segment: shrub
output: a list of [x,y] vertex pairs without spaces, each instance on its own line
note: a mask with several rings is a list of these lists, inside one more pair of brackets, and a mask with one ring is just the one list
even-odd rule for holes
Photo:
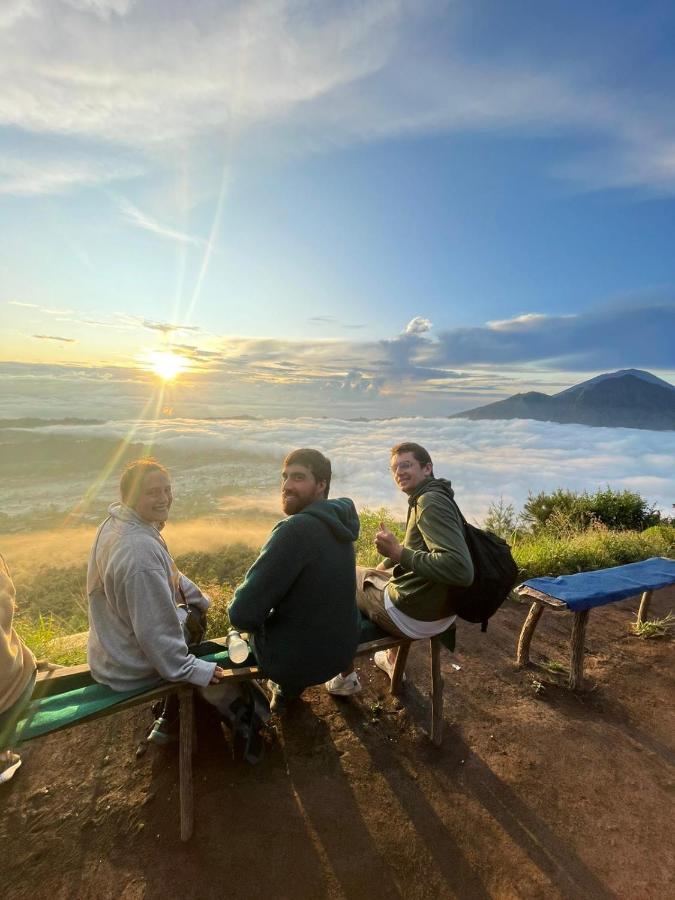
[[513,504],[509,503],[505,503],[503,497],[500,496],[499,501],[491,503],[488,510],[488,514],[483,524],[483,528],[494,533],[503,539],[509,541],[513,539],[517,529],[517,518]]
[[523,518],[535,532],[559,522],[561,516],[574,528],[583,530],[594,523],[598,522],[613,530],[639,530],[658,523],[661,515],[654,506],[650,506],[639,494],[626,490],[617,492],[608,486],[604,489],[598,489],[594,494],[578,493],[560,488],[551,493],[541,492],[535,495],[530,494],[523,508]]

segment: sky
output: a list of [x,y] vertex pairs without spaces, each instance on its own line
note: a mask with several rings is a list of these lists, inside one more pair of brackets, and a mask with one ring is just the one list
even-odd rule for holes
[[602,372],[634,367],[675,379],[675,105],[675,8],[671,2],[527,2],[411,0],[194,0],[4,0],[0,8],[0,416],[246,415],[439,416],[478,406],[526,389],[556,392]]

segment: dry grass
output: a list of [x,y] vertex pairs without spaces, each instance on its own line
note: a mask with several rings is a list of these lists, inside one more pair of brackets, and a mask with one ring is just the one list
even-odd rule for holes
[[[55,529],[34,531],[27,534],[7,534],[2,537],[2,552],[14,578],[25,579],[33,575],[37,567],[66,568],[83,565],[87,559],[96,531],[94,526],[64,527]],[[270,514],[269,517],[259,515],[234,521],[219,519],[199,518],[182,522],[168,523],[163,534],[174,556],[195,551],[212,552],[227,544],[242,543],[257,548],[263,543],[271,528],[280,516]]]

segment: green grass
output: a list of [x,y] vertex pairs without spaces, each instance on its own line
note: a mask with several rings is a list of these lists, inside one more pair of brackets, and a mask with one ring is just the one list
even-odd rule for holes
[[638,561],[654,556],[667,556],[671,546],[669,536],[658,529],[649,529],[645,532],[625,531],[611,531],[605,528],[593,527],[580,532],[563,535],[543,532],[536,535],[521,535],[512,543],[512,552],[519,567],[521,580],[547,575],[554,576],[615,566]]
[[[663,524],[652,527],[641,533],[633,531],[614,531],[596,525],[581,531],[566,527],[553,532],[541,531],[536,535],[519,533],[512,543],[513,554],[520,570],[519,580],[545,575],[555,576],[619,565],[657,556],[672,557],[675,546],[673,526]],[[18,633],[38,657],[67,665],[84,662],[84,650],[59,646],[65,637],[87,629],[86,566],[62,568],[44,568],[15,580],[20,613],[15,620]],[[226,634],[229,627],[227,607],[235,588],[257,556],[257,550],[243,544],[230,544],[212,552],[193,552],[176,557],[178,567],[212,598],[207,637],[217,637]],[[364,509],[360,512],[361,532],[355,548],[359,565],[375,566],[382,560],[373,545],[381,520],[402,540],[405,526],[387,510],[381,508],[376,510]],[[644,624],[645,637],[668,633],[673,619],[670,615],[663,620]]]

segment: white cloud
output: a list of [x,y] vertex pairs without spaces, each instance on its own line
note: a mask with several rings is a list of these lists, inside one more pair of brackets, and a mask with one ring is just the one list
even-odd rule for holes
[[[0,19],[0,76],[4,86],[0,101],[0,124],[38,135],[65,135],[137,150],[170,165],[172,154],[201,139],[221,158],[249,136],[245,152],[302,153],[399,135],[495,130],[523,134],[573,133],[605,144],[596,158],[576,157],[557,170],[587,184],[617,186],[635,184],[666,191],[675,191],[675,123],[669,97],[611,87],[611,78],[597,76],[590,59],[579,60],[572,45],[543,68],[536,48],[521,42],[518,63],[501,56],[481,57],[462,44],[462,4],[416,3],[409,0],[372,0],[331,5],[304,0],[241,0],[229,3],[187,4],[174,0],[158,4],[135,4],[128,0],[70,0],[66,5],[47,0],[13,1]],[[53,192],[107,177],[105,170],[67,170],[15,176],[15,192]],[[444,43],[435,41],[433,31],[442,17]]]
[[[144,422],[139,427],[127,421],[85,427],[59,426],[49,429],[50,434],[71,435],[73,440],[109,438],[116,442],[132,431],[134,441],[153,443],[153,452],[161,461],[163,453],[171,456],[174,474],[185,486],[197,481],[205,491],[223,492],[223,464],[228,461],[227,488],[237,488],[237,479],[228,464],[239,459],[241,482],[247,484],[247,496],[268,498],[279,464],[288,450],[300,446],[316,446],[331,458],[334,471],[332,496],[349,495],[359,506],[388,507],[404,518],[407,499],[395,488],[388,471],[389,448],[402,439],[416,440],[430,450],[437,474],[451,479],[460,505],[468,519],[482,521],[491,503],[501,496],[520,509],[529,492],[559,488],[593,491],[608,484],[613,488],[635,490],[669,514],[675,487],[672,459],[675,454],[675,434],[520,421],[500,422],[468,422],[464,420],[405,418],[354,423],[342,420],[305,418],[294,420],[270,419],[255,421],[176,421]],[[25,511],[45,501],[40,483],[36,483],[34,495],[23,493]],[[195,468],[195,458],[203,462]]]
[[201,238],[188,234],[159,222],[125,199],[120,205],[124,218],[135,227],[148,231],[160,237],[181,243],[197,246],[203,246],[206,242]]
[[432,324],[430,320],[424,317],[416,316],[406,326],[404,330],[404,334],[422,334],[427,332],[432,328]]

